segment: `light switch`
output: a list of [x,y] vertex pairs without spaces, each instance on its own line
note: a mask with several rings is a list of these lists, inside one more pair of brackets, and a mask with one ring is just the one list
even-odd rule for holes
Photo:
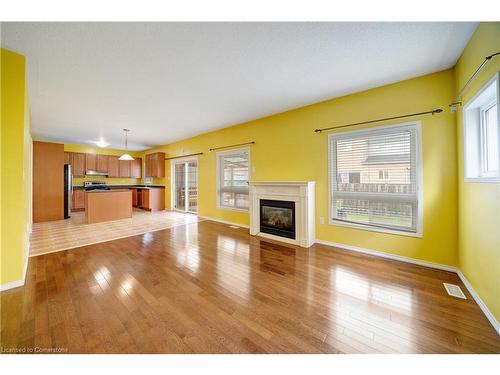
[[321,217],[319,218],[320,224],[324,224],[324,217]]

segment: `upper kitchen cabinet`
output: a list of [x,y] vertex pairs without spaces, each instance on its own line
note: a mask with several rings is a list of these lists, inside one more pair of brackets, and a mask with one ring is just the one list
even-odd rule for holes
[[97,156],[96,154],[86,153],[85,156],[86,167],[86,171],[97,171]]
[[119,168],[119,157],[117,156],[108,156],[108,177],[113,178],[115,178],[120,177]]
[[71,165],[72,163],[72,153],[70,152],[64,152],[64,164],[67,164]]
[[128,178],[130,177],[131,167],[131,161],[129,160],[119,160],[119,177],[124,178]]
[[131,160],[130,173],[130,177],[135,178],[142,178],[142,159],[140,158],[135,158],[132,162]]
[[109,157],[106,155],[102,155],[98,154],[97,157],[96,166],[96,170],[99,172],[108,173],[108,163]]
[[156,152],[158,153],[147,154],[145,158],[145,168],[146,170],[145,177],[165,177],[165,153],[161,152]]
[[72,173],[74,177],[84,177],[85,175],[86,167],[85,162],[86,164],[86,158],[84,153],[71,153],[71,159]]

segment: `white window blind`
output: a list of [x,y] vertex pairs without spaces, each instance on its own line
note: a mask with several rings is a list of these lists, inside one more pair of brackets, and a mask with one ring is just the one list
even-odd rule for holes
[[333,134],[329,137],[330,153],[330,177],[331,197],[330,201],[331,223],[366,227],[375,230],[385,230],[412,233],[420,233],[420,180],[420,164],[418,160],[419,123],[382,127],[361,131],[355,131]]
[[249,188],[248,184],[249,178],[249,153],[247,149],[235,150],[227,152],[220,152],[217,157],[218,167],[218,197],[219,207],[223,208],[244,209],[248,209],[249,201]]

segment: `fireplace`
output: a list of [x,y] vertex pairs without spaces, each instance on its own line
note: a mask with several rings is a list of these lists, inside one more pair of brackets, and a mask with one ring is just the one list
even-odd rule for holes
[[264,199],[260,199],[260,232],[266,233],[296,240],[295,223],[295,202],[293,201],[270,200]]

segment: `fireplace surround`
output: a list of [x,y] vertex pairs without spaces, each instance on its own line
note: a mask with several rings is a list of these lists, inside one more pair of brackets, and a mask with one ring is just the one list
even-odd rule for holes
[[308,181],[306,182],[250,182],[250,234],[305,247],[313,246],[315,239],[315,216],[314,212],[315,204],[315,182]]

